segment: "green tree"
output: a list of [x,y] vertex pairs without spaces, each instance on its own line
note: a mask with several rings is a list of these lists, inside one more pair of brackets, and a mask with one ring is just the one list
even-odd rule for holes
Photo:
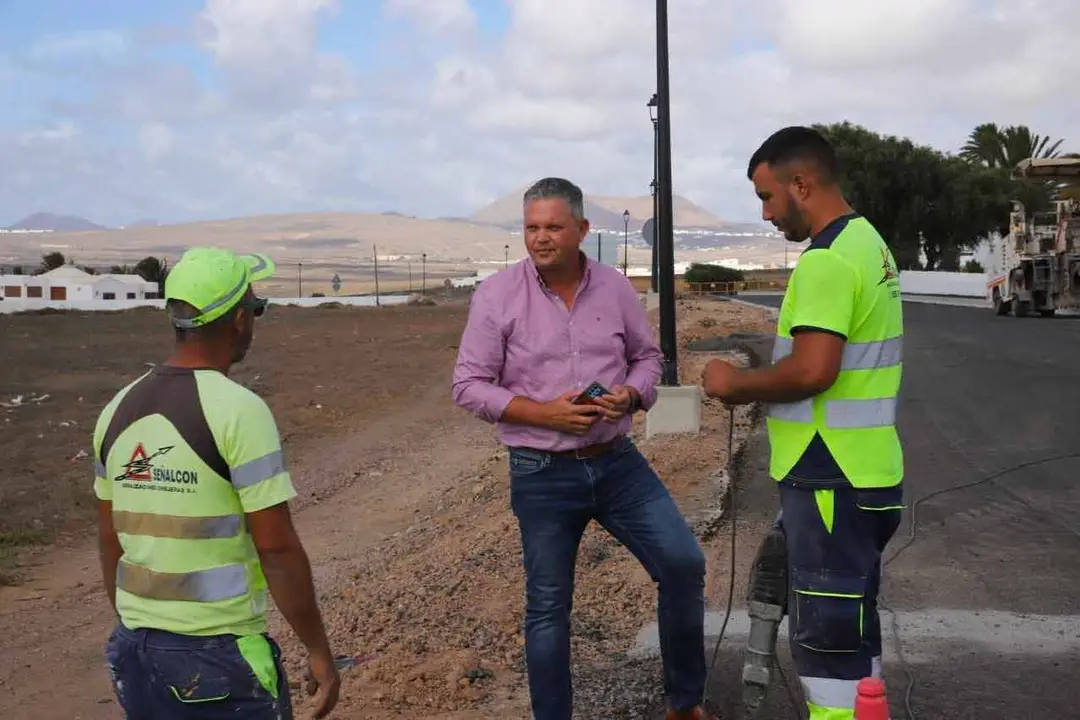
[[740,281],[744,279],[744,273],[740,270],[719,265],[696,263],[692,263],[684,273],[684,280],[688,283],[712,283]]
[[836,149],[843,173],[842,185],[853,208],[873,222],[890,247],[900,269],[920,269],[920,250],[926,255],[926,269],[958,269],[960,252],[975,246],[981,238],[1007,224],[1011,183],[1001,172],[948,155],[934,148],[913,143],[910,139],[878,134],[858,125],[845,122],[814,126],[830,139]]
[[42,256],[42,261],[39,270],[39,274],[51,271],[64,266],[66,262],[65,256],[61,252],[55,251],[46,254]]
[[158,293],[159,297],[164,297],[164,285],[169,271],[167,261],[153,256],[148,256],[137,263],[134,268],[134,272],[148,282],[154,282],[158,284]]

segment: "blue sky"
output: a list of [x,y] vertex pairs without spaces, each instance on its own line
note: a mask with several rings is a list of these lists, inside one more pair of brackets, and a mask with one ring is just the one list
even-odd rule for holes
[[[569,176],[594,195],[646,195],[651,174],[652,129],[644,106],[655,86],[653,0],[12,0],[0,0],[0,164],[0,225],[37,211],[75,213],[109,225],[150,217],[170,222],[271,212],[337,210],[463,216],[547,173]],[[759,211],[743,175],[746,158],[763,138],[782,124],[848,120],[952,150],[978,122],[1022,123],[1070,143],[1068,118],[1080,116],[1080,99],[1064,73],[1046,72],[1048,52],[1056,68],[1076,66],[1080,57],[1071,29],[1080,26],[1080,4],[1038,0],[1025,10],[1003,0],[883,0],[870,4],[823,0],[810,6],[795,0],[670,0],[674,190],[726,219],[753,220]]]

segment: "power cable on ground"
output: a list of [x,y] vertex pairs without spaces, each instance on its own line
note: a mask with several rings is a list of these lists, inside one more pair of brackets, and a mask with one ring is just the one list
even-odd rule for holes
[[[1046,457],[1017,464],[984,476],[976,480],[931,492],[917,499],[911,506],[908,538],[894,553],[882,563],[883,569],[916,542],[918,536],[917,511],[921,504],[936,497],[989,484],[1003,476],[1023,469],[1065,460],[1080,459],[1080,451],[1059,455]],[[908,720],[918,720],[912,705],[912,697],[917,681],[917,676],[913,668],[904,655],[895,611],[879,600],[878,606],[890,614],[894,640],[899,660],[908,678],[904,699],[904,707]],[[1029,503],[1021,501],[1025,505],[1031,507]]]
[[[727,471],[730,487],[729,491],[730,503],[730,528],[729,577],[725,614],[714,647],[711,660],[708,666],[702,702],[705,705],[711,678],[733,609],[734,579],[736,571],[737,529],[737,470],[734,466],[734,408],[728,407]],[[797,718],[801,719],[800,704],[778,660],[774,656],[774,666],[785,688]]]
[[[702,700],[703,704],[732,612],[736,565],[735,558],[737,543],[737,473],[733,465],[734,429],[734,408],[728,408],[728,433],[727,450],[728,474],[731,485],[729,582],[727,604],[723,621],[715,643],[711,661],[707,669],[705,688]],[[937,497],[985,485],[1014,472],[1032,467],[1073,459],[1080,459],[1080,452],[1073,452],[1019,463],[984,476],[976,480],[931,492],[916,499],[911,506],[908,539],[882,563],[882,570],[917,541],[918,535],[917,512],[920,505]],[[914,669],[904,653],[895,611],[879,599],[878,607],[890,614],[892,631],[898,659],[908,678],[904,696],[904,709],[908,720],[918,720],[913,708],[912,698],[918,679]],[[786,689],[796,715],[801,717],[799,710],[800,704],[778,661],[774,659],[774,665]]]

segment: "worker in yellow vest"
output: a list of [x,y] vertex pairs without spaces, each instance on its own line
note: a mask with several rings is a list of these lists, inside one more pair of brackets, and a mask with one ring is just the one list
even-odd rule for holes
[[903,455],[895,424],[902,365],[903,318],[898,273],[890,250],[870,222],[852,209],[840,189],[838,163],[832,146],[812,128],[788,127],[770,136],[751,158],[747,173],[763,206],[763,216],[792,242],[811,241],[792,273],[781,305],[771,367],[742,370],[720,360],[710,361],[702,379],[705,393],[730,405],[760,401],[768,404],[766,419],[771,450],[770,475],[779,483],[782,525],[788,554],[790,644],[812,720],[852,720],[858,680],[881,674],[881,635],[877,604],[883,550],[898,528],[902,511]]
[[107,643],[106,657],[115,693],[129,720],[234,719],[292,719],[290,696],[279,647],[266,631],[267,591],[308,650],[316,717],[325,717],[336,704],[340,683],[316,599],[307,556],[292,524],[288,502],[295,494],[273,415],[261,397],[227,377],[230,367],[244,358],[252,342],[255,318],[263,315],[267,300],[256,297],[251,283],[272,276],[275,265],[265,256],[239,256],[220,248],[194,248],[185,253],[165,282],[166,307],[175,331],[176,344],[170,358],[119,391],[101,413],[94,432],[95,492],[99,500],[99,545],[104,585],[119,620]]

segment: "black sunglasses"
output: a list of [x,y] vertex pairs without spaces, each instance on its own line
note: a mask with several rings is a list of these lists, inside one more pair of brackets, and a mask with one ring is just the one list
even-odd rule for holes
[[252,311],[253,315],[256,317],[260,317],[264,314],[268,304],[268,299],[255,297],[251,299],[243,299],[237,304],[239,308]]

